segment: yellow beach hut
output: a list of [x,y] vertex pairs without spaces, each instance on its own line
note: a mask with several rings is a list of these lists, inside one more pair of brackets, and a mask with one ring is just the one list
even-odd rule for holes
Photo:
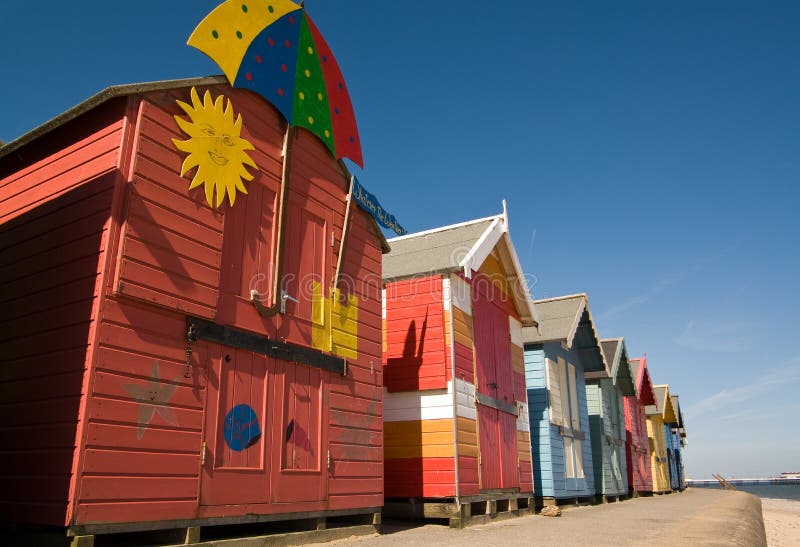
[[677,422],[676,413],[669,392],[669,386],[665,385],[655,385],[656,405],[652,405],[645,408],[647,417],[647,427],[650,446],[653,483],[653,493],[667,493],[671,492],[669,461],[667,451],[667,443],[664,424]]

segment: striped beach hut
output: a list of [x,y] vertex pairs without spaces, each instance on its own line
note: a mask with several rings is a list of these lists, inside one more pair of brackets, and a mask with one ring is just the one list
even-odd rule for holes
[[672,490],[670,468],[670,462],[668,452],[669,446],[666,433],[667,429],[666,424],[674,423],[677,419],[670,395],[668,385],[655,385],[654,390],[656,398],[656,405],[646,406],[648,436],[650,441],[653,488],[653,493],[667,493]]
[[[409,499],[426,500],[411,506],[419,509],[415,516],[449,518],[452,525],[462,526],[470,516],[472,502],[489,503],[488,513],[497,501],[509,508],[532,501],[532,472],[521,332],[524,325],[535,325],[534,310],[508,229],[506,213],[494,216],[390,239],[391,252],[384,257],[384,438],[386,507],[389,512],[407,515]],[[440,503],[443,498],[456,503]]]
[[609,368],[602,371],[585,373],[587,405],[589,417],[595,485],[597,494],[604,501],[611,499],[617,500],[628,495],[628,483],[625,445],[626,441],[626,433],[624,407],[624,397],[634,395],[635,391],[627,352],[623,338],[601,340],[601,346]]
[[607,373],[608,369],[589,307],[589,300],[586,293],[534,301],[539,317],[539,327],[523,328],[523,339],[525,343],[525,368],[531,429],[531,440],[534,457],[534,485],[537,498],[542,498],[542,503],[553,504],[559,500],[591,497],[595,495],[594,469],[584,374],[588,372]]
[[656,403],[655,394],[647,366],[647,359],[645,354],[641,359],[630,359],[631,372],[634,379],[635,395],[624,397],[626,432],[626,460],[629,489],[632,496],[652,493],[653,488],[652,471],[652,465],[650,459],[650,445],[647,430],[647,423],[645,407]]

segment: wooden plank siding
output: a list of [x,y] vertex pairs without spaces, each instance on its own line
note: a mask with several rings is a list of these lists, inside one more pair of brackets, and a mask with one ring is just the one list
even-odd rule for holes
[[653,487],[652,480],[652,468],[650,460],[650,452],[644,408],[636,396],[625,396],[624,401],[625,408],[626,446],[626,459],[628,482],[631,489],[638,492],[652,492]]
[[[561,498],[569,498],[593,496],[595,492],[592,446],[583,367],[577,352],[569,351],[563,348],[559,342],[527,345],[525,349],[525,365],[531,437],[531,448],[533,456],[534,490],[538,496]],[[550,422],[550,398],[548,392],[546,369],[546,359],[555,361],[559,359],[574,366],[576,371],[576,385],[577,405],[580,429],[586,436],[581,441],[581,453],[584,473],[568,480],[566,466],[565,444],[560,425]]]
[[385,367],[385,383],[389,392],[440,389],[445,388],[448,380],[448,360],[446,353],[444,319],[444,295],[441,275],[392,282],[386,285],[386,319],[387,345]]
[[653,489],[654,492],[667,492],[671,490],[670,480],[669,465],[663,419],[661,416],[656,415],[647,417],[647,428],[649,440],[652,471]]
[[[598,380],[588,381],[586,385],[587,404],[590,424],[595,486],[598,494],[613,496],[625,495],[628,491],[627,472],[624,444],[625,440],[622,404],[619,394],[610,377]],[[617,405],[615,410],[611,405]]]
[[[4,495],[0,505],[9,519],[49,524],[115,523],[379,507],[383,499],[383,372],[381,365],[381,244],[369,215],[355,207],[342,264],[344,299],[331,305],[333,352],[347,354],[347,377],[325,372],[322,387],[324,443],[316,453],[325,499],[300,504],[291,496],[264,504],[233,503],[222,507],[201,507],[201,452],[206,436],[208,378],[216,345],[202,340],[194,342],[187,374],[186,315],[199,316],[262,335],[282,332],[310,347],[311,337],[288,315],[262,319],[248,299],[252,272],[243,268],[241,259],[257,236],[238,220],[254,201],[268,204],[280,181],[284,124],[278,112],[253,93],[220,85],[210,87],[213,95],[225,94],[244,119],[243,136],[257,147],[251,154],[259,166],[248,196],[239,196],[235,207],[208,208],[202,190],[187,192],[189,180],[178,175],[183,158],[170,139],[183,137],[172,117],[181,112],[174,100],[188,101],[189,87],[139,94],[98,107],[13,155],[32,158],[27,166],[5,158],[0,164],[0,221],[3,294],[4,355],[0,375],[0,433],[4,441],[0,454],[0,488],[17,496]],[[293,144],[289,198],[305,207],[325,210],[324,241],[341,242],[349,180],[321,141],[300,129]],[[341,248],[331,243],[324,278],[332,283]],[[257,210],[269,232],[275,205]],[[218,307],[225,294],[240,298],[224,310]],[[152,405],[133,396],[136,390],[151,393]],[[265,434],[276,440],[285,432],[267,431],[273,424],[264,422]],[[280,465],[264,469],[275,481]],[[304,249],[287,247],[287,256],[301,254]],[[120,152],[123,130],[128,144]]]
[[0,226],[32,209],[38,207],[59,196],[91,181],[104,174],[114,172],[119,164],[125,112],[127,101],[122,98],[102,105],[90,116],[82,116],[58,130],[36,141],[36,145],[17,150],[0,161]]
[[[84,387],[87,353],[94,327],[101,269],[104,262],[115,176],[112,172],[75,187],[67,185],[52,189],[46,182],[35,184],[33,174],[24,179],[41,191],[30,197],[33,203],[24,204],[20,195],[13,212],[2,203],[3,218],[8,219],[17,211],[24,212],[0,226],[0,282],[4,287],[0,302],[0,342],[3,346],[0,367],[0,488],[4,493],[0,505],[5,519],[59,525],[67,523],[76,446],[78,442],[81,399],[85,396]],[[42,167],[29,173],[60,171],[61,166]],[[74,158],[60,155],[62,162],[71,162]],[[46,199],[39,197],[51,189],[52,194]]]

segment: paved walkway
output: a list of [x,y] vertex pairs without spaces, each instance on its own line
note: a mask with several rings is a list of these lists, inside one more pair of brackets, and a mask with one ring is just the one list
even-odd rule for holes
[[760,499],[749,494],[707,489],[690,489],[682,493],[646,498],[641,498],[605,505],[570,508],[557,518],[530,515],[489,524],[455,530],[443,525],[398,525],[387,522],[383,534],[349,538],[320,545],[353,545],[357,547],[383,546],[413,546],[417,545],[501,547],[540,545],[740,545],[753,546],[766,545]]

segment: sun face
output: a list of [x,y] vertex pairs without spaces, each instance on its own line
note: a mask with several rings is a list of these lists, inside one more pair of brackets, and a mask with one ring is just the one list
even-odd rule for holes
[[209,91],[205,92],[202,103],[194,86],[191,90],[192,106],[179,100],[177,103],[189,117],[188,121],[178,116],[174,117],[179,127],[190,137],[186,141],[172,139],[175,146],[181,151],[189,154],[184,160],[181,170],[181,176],[185,176],[191,169],[197,167],[189,188],[190,190],[203,185],[208,205],[219,207],[227,194],[230,205],[234,205],[237,191],[247,194],[243,180],[250,181],[254,178],[244,166],[247,165],[257,169],[256,165],[245,151],[256,149],[249,141],[240,137],[242,126],[241,114],[234,119],[233,109],[229,99],[223,108],[224,97],[220,95],[213,102]]

